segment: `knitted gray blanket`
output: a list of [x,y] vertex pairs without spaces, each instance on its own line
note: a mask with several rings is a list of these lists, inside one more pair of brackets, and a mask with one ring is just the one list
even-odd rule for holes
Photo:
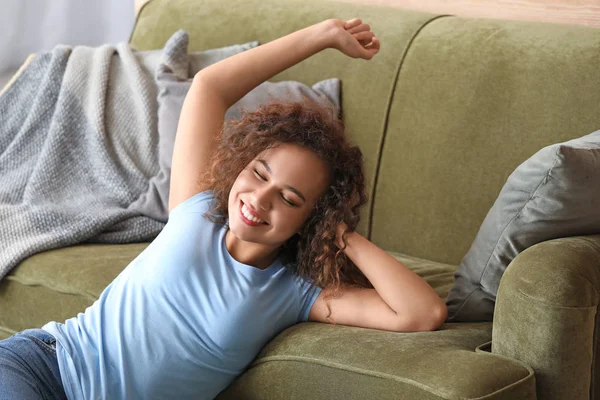
[[0,97],[0,279],[28,256],[45,250],[83,243],[125,243],[150,241],[158,235],[166,223],[139,214],[129,206],[148,188],[149,179],[158,172],[157,152],[158,144],[156,90],[153,70],[141,62],[126,42],[93,48],[84,46],[57,46],[50,52],[38,53]]

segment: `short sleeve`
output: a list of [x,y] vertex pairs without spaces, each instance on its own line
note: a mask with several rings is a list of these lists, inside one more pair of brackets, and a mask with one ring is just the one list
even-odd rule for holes
[[200,192],[182,202],[170,211],[169,216],[169,220],[181,214],[187,214],[191,212],[196,213],[203,213],[208,211],[214,198],[214,194],[212,190],[205,190],[207,191]]
[[308,321],[309,314],[312,307],[322,289],[315,285],[305,278],[295,275],[295,280],[299,293],[299,300],[300,304],[299,311],[298,322],[304,322]]

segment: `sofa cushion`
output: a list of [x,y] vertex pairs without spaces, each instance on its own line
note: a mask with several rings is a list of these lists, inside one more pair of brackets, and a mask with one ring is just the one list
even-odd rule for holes
[[218,396],[217,400],[261,399],[265,400],[294,399],[412,399],[536,399],[534,370],[521,362],[490,353],[488,349],[493,323],[475,323],[445,324],[439,331],[402,333],[310,322],[288,328],[265,346],[245,372]]
[[498,197],[484,220],[474,241],[455,275],[456,280],[446,301],[448,308],[448,321],[492,321],[496,297],[502,276],[509,264],[519,253],[537,243],[556,238],[600,233],[600,130],[580,138],[544,147],[516,168],[508,178]]
[[24,329],[40,327],[50,320],[61,322],[82,312],[96,300],[101,293],[124,268],[150,244],[148,242],[127,244],[83,244],[40,252],[24,260],[0,281],[0,340]]

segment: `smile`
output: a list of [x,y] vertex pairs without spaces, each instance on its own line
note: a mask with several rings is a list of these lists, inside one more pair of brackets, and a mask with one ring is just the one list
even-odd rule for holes
[[240,202],[239,211],[240,219],[246,224],[250,226],[268,225],[267,224],[267,223],[253,216],[249,210],[246,209],[248,208],[241,200]]

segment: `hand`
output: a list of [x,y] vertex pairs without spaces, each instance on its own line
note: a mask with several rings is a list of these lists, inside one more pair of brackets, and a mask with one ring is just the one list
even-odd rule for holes
[[353,58],[361,58],[369,60],[380,50],[380,41],[376,38],[374,33],[370,31],[370,26],[357,17],[347,21],[336,19],[330,19],[333,31],[333,42],[332,47]]
[[348,229],[347,224],[346,224],[342,221],[338,226],[336,232],[336,243],[337,247],[341,249],[343,247],[343,243],[342,236],[343,232],[347,230]]

